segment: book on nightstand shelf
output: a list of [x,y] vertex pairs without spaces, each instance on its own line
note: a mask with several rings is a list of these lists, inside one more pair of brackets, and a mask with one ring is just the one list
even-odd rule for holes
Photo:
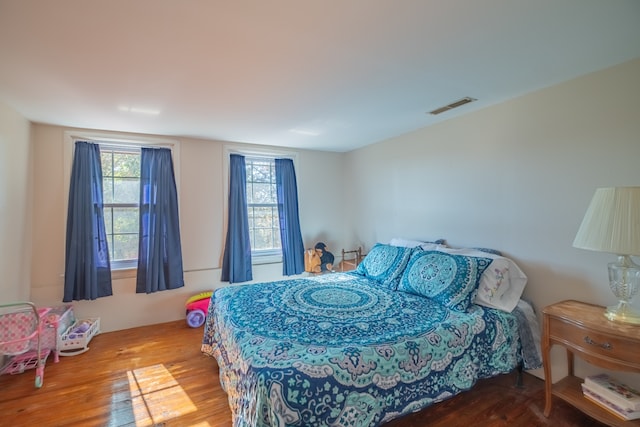
[[640,411],[640,392],[625,384],[613,378],[606,374],[600,374],[586,377],[584,383],[590,390],[624,409],[628,409],[634,411]]
[[583,382],[582,387],[584,397],[594,403],[616,416],[623,420],[634,420],[640,418],[640,411],[625,409],[605,399],[605,398],[589,389],[585,382],[584,384]]

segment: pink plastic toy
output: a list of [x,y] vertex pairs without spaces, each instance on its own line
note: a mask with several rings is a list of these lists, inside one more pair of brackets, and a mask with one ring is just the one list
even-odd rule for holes
[[194,328],[202,326],[204,323],[208,309],[212,293],[212,291],[208,292],[203,292],[189,298],[186,303],[186,320],[188,325]]

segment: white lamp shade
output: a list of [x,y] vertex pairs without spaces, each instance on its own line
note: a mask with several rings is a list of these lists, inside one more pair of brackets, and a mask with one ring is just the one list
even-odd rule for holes
[[617,187],[615,188],[603,188],[597,189],[589,206],[574,241],[573,246],[577,248],[606,252],[622,255],[640,255],[640,187]]

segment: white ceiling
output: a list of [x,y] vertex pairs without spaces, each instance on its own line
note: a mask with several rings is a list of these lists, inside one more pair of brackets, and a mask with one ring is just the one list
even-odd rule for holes
[[[346,151],[405,133],[597,70],[640,57],[640,0],[143,0],[0,0],[0,100],[32,121],[74,127],[192,137],[334,151]],[[426,112],[466,96],[479,99],[475,102],[434,117]]]

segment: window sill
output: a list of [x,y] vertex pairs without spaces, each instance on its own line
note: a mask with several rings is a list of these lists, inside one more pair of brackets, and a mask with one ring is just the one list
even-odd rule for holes
[[111,274],[112,280],[117,280],[131,278],[136,278],[137,274],[137,268],[124,268],[122,269],[112,269]]
[[282,255],[278,254],[280,255],[270,255],[252,256],[252,265],[270,264],[281,263],[282,261]]

